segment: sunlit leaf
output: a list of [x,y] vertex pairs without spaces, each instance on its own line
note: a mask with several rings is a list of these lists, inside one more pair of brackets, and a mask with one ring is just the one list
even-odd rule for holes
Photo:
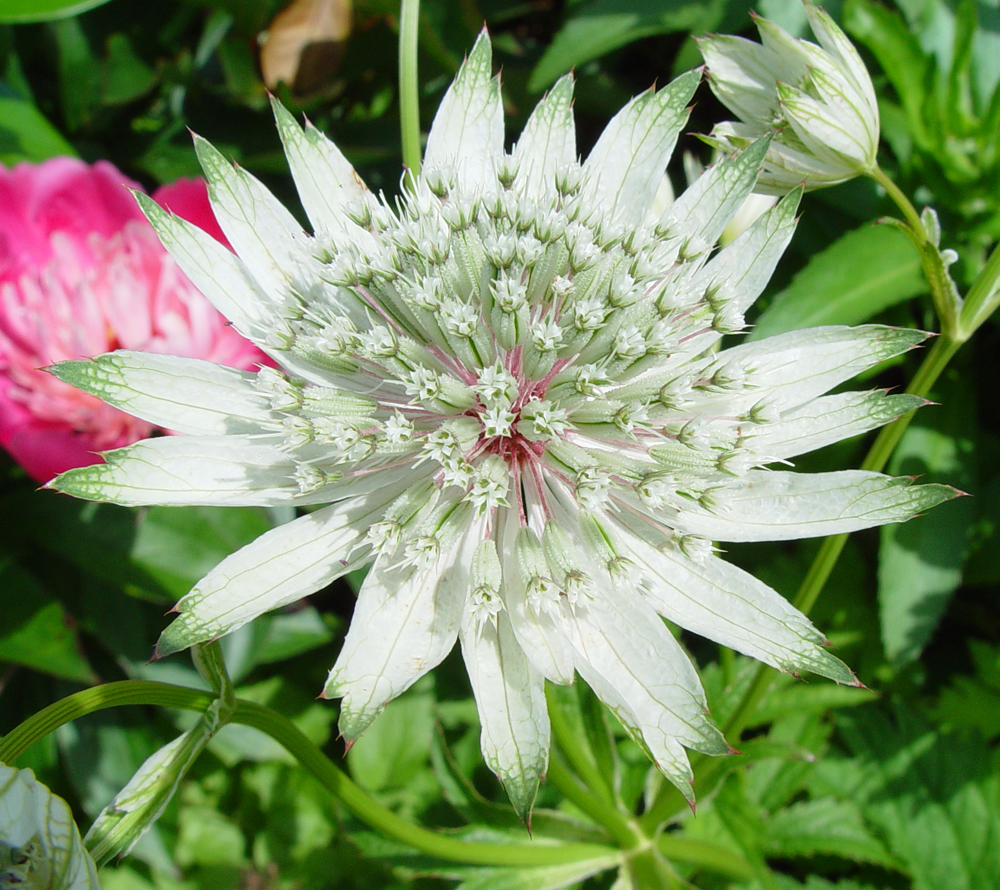
[[796,329],[829,324],[856,324],[869,320],[886,308],[926,291],[927,286],[921,272],[920,258],[906,236],[892,226],[868,225],[847,233],[825,250],[813,256],[807,265],[773,301],[757,320],[750,338],[758,339]]
[[108,2],[108,0],[4,0],[0,5],[0,23],[23,23],[47,21],[75,16]]

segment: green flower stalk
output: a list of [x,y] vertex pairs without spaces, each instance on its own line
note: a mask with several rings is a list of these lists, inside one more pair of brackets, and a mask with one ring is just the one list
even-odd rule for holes
[[159,817],[172,798],[186,774],[216,732],[230,720],[235,707],[235,694],[217,642],[196,646],[192,651],[193,659],[198,670],[219,695],[202,714],[196,725],[158,750],[143,763],[128,783],[98,815],[84,839],[86,846],[98,863],[103,864],[113,858],[127,855],[143,835]]
[[322,694],[341,700],[340,732],[351,745],[392,701],[460,644],[482,721],[482,753],[525,820],[547,767],[550,731],[543,684],[587,681],[671,782],[693,799],[687,749],[722,755],[731,750],[711,720],[697,671],[662,617],[786,671],[811,671],[844,683],[858,682],[807,619],[772,589],[719,557],[712,541],[778,540],[825,535],[903,520],[952,495],[952,489],[860,471],[803,475],[784,468],[792,457],[879,426],[921,404],[919,399],[880,392],[827,394],[858,373],[923,341],[924,333],[877,326],[816,328],[719,350],[722,335],[737,333],[793,233],[799,191],[789,195],[723,249],[714,249],[725,227],[754,188],[770,142],[766,138],[712,168],[664,211],[654,210],[656,194],[700,76],[693,72],[631,101],[613,118],[585,162],[576,153],[570,76],[540,102],[510,154],[504,150],[503,107],[485,32],[452,83],[431,126],[422,168],[395,203],[370,193],[334,144],[274,105],[290,166],[314,232],[308,234],[259,182],[198,139],[213,206],[235,253],[147,200],[143,207],[180,266],[241,332],[268,351],[278,365],[253,374],[189,359],[124,351],[51,368],[53,374],[137,415],[187,435],[149,440],[105,455],[107,464],[64,473],[53,487],[77,496],[120,504],[328,505],[270,532],[225,560],[185,595],[156,649],[160,657],[220,636],[370,563],[349,631]]
[[775,132],[756,188],[759,192],[781,195],[798,186],[815,189],[840,183],[875,170],[880,128],[877,101],[868,72],[853,45],[828,14],[807,0],[803,0],[808,19],[820,45],[794,38],[768,19],[756,18],[762,44],[733,36],[713,36],[697,41],[707,66],[707,80],[716,96],[740,121],[719,123],[705,141],[724,151],[744,149],[763,135]]

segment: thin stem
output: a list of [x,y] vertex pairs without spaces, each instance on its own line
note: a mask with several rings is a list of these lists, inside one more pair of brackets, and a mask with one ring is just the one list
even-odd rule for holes
[[421,149],[419,109],[418,54],[419,15],[419,0],[401,0],[399,50],[399,83],[401,139],[403,162],[411,180],[421,173]]
[[898,207],[909,225],[918,234],[926,234],[919,214],[906,195],[882,169],[877,166],[868,174],[871,178],[885,189],[888,195]]
[[153,681],[129,680],[108,683],[77,692],[50,705],[28,718],[0,740],[0,762],[10,764],[27,749],[60,726],[85,715],[108,708],[129,705],[154,705],[175,709],[203,711],[211,705],[215,697],[212,693]]
[[[427,854],[458,862],[479,865],[538,866],[598,859],[613,860],[620,854],[614,848],[587,843],[559,844],[495,844],[466,841],[440,834],[407,822],[369,796],[345,774],[287,718],[268,708],[237,699],[231,722],[254,727],[269,735],[281,744],[329,791],[363,822],[391,838]],[[59,726],[84,715],[115,706],[145,704],[203,712],[216,698],[211,694],[188,688],[151,681],[130,680],[106,684],[73,694],[33,715],[0,740],[0,761],[9,764],[31,745]]]
[[603,846],[583,843],[551,845],[531,844],[496,844],[458,840],[411,824],[374,800],[339,769],[290,720],[270,709],[253,703],[239,700],[232,722],[254,727],[266,733],[281,744],[328,790],[362,821],[389,837],[430,855],[468,864],[520,866],[547,865],[616,856],[615,849]]
[[615,808],[609,806],[596,798],[564,764],[557,751],[552,751],[547,772],[547,779],[571,802],[598,824],[602,826],[623,850],[632,850],[648,842],[648,837],[641,832],[636,824]]

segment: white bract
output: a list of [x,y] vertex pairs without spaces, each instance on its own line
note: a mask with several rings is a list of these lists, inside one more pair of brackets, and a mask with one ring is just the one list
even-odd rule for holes
[[0,888],[45,888],[49,890],[100,890],[95,863],[84,846],[68,805],[37,780],[30,769],[17,769],[0,763]]
[[770,20],[756,18],[762,44],[733,36],[712,36],[697,41],[707,66],[707,79],[715,95],[741,122],[721,122],[706,141],[723,150],[743,149],[765,134],[777,130],[756,187],[759,192],[781,195],[802,184],[808,189],[834,185],[874,169],[880,130],[877,100],[868,72],[853,45],[825,11],[803,0],[808,20],[821,46],[794,38]]
[[525,817],[547,763],[550,730],[542,684],[584,678],[671,781],[691,796],[687,748],[715,755],[731,750],[709,718],[697,671],[660,616],[785,670],[809,670],[848,684],[856,678],[824,648],[823,636],[776,592],[716,556],[711,541],[775,540],[836,533],[907,518],[950,495],[948,489],[862,471],[804,475],[767,466],[877,426],[920,404],[918,398],[874,392],[825,395],[851,376],[922,341],[923,333],[880,326],[814,328],[713,352],[723,334],[737,332],[792,234],[797,195],[789,196],[721,251],[712,247],[754,186],[767,140],[711,169],[663,213],[650,211],[699,77],[693,72],[631,101],[610,123],[585,162],[577,160],[568,76],[537,106],[513,152],[505,154],[502,104],[484,33],[446,95],[429,134],[424,171],[396,203],[370,194],[334,144],[274,106],[291,169],[315,233],[308,236],[257,180],[198,141],[216,215],[237,253],[145,200],[146,211],[180,265],[244,334],[259,343],[281,367],[252,374],[191,359],[123,352],[56,366],[52,373],[150,421],[188,435],[154,439],[106,454],[107,464],[70,471],[55,486],[76,496],[125,504],[329,505],[265,534],[215,567],[181,602],[157,649],[160,656],[224,635],[266,611],[292,603],[358,567],[372,565],[323,695],[342,698],[339,728],[349,743],[358,738],[390,701],[439,663],[459,640],[480,712],[484,755]]

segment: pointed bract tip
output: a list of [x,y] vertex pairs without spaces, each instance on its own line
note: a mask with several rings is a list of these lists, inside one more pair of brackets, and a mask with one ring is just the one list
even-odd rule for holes
[[740,750],[732,746],[727,744],[728,749],[727,754],[730,755],[741,755],[742,753]]
[[358,739],[344,739],[344,752],[345,758],[349,752],[357,740]]

